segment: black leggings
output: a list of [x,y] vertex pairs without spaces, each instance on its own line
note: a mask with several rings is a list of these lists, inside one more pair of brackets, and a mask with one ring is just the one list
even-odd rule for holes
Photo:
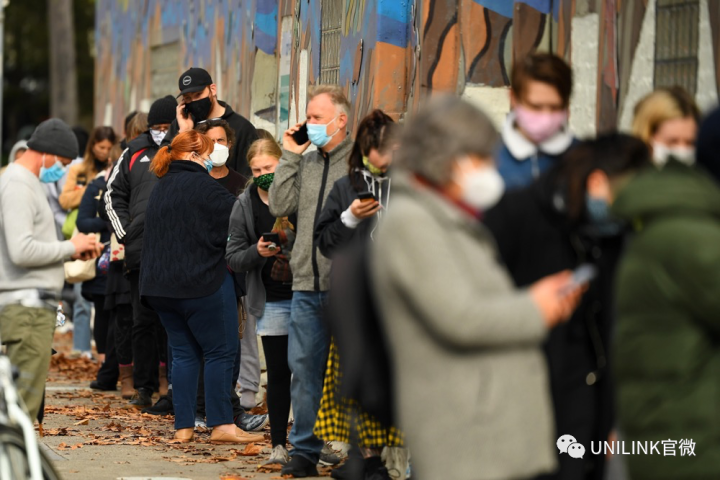
[[291,400],[290,390],[291,384],[291,373],[288,363],[288,335],[282,336],[261,336],[267,368],[267,401],[271,430],[271,438],[273,447],[279,445],[286,445],[287,429]]
[[93,333],[97,351],[100,354],[105,354],[107,349],[108,332],[111,319],[111,312],[104,309],[105,301],[105,296],[101,295],[93,294],[93,302],[95,310]]

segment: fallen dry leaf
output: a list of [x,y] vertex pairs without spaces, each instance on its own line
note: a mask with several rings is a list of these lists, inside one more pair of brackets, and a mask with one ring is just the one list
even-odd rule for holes
[[246,456],[255,456],[259,455],[262,451],[263,448],[262,445],[254,444],[248,444],[243,451],[239,453],[239,455]]
[[86,418],[86,419],[81,420],[73,424],[76,426],[83,425],[88,425],[89,423],[89,419]]

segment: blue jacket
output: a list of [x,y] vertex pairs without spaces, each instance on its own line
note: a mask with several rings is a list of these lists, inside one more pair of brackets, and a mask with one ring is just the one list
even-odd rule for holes
[[193,162],[179,160],[171,163],[167,174],[160,179],[150,195],[145,213],[145,223],[142,249],[140,283],[142,296],[152,296],[184,299],[205,297],[215,293],[221,286],[228,273],[225,256],[231,212],[237,198],[211,177],[203,166]]
[[496,154],[497,168],[505,183],[506,191],[524,187],[530,184],[551,167],[575,142],[573,135],[566,128],[549,139],[537,145],[533,143],[520,133],[515,126],[515,116],[512,111],[508,116],[502,130],[502,144]]
[[[78,213],[76,225],[79,232],[88,234],[93,233],[100,233],[100,241],[105,243],[110,241],[110,233],[107,223],[98,216],[98,205],[106,189],[106,181],[104,176],[99,176],[88,185],[84,193],[78,208]],[[106,291],[106,286],[107,274],[101,274],[98,271],[95,279],[82,283],[82,295],[87,298],[92,299],[92,295],[105,295]]]

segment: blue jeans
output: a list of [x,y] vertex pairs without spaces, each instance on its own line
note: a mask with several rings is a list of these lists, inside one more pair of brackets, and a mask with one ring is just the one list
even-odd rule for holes
[[172,350],[172,362],[173,402],[175,413],[175,429],[194,428],[198,380],[201,363],[204,357],[205,392],[207,423],[209,427],[233,423],[233,411],[231,403],[231,389],[234,365],[238,349],[238,319],[237,304],[232,277],[228,274],[219,290],[206,297],[183,299],[160,297],[147,297],[147,301],[158,314],[166,330]]
[[317,465],[324,442],[317,438],[313,432],[322,395],[324,376],[329,347],[329,336],[321,319],[327,300],[327,292],[301,292],[297,291],[293,293],[288,342],[288,363],[293,375],[291,385],[291,396],[295,420],[288,439],[294,448],[290,455],[301,455]]
[[77,283],[73,285],[73,290],[76,297],[73,306],[73,349],[82,352],[91,352],[91,328],[90,324],[92,304],[83,297],[81,293],[82,287],[82,283]]

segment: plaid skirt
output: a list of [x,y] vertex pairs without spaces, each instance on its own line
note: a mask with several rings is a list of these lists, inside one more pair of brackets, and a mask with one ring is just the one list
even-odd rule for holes
[[341,397],[339,391],[341,380],[340,361],[337,349],[333,341],[331,342],[320,407],[314,429],[314,434],[319,438],[327,442],[336,441],[347,443],[355,443],[362,448],[402,447],[404,443],[404,434],[395,427],[385,428],[370,415],[362,410],[355,401]]

